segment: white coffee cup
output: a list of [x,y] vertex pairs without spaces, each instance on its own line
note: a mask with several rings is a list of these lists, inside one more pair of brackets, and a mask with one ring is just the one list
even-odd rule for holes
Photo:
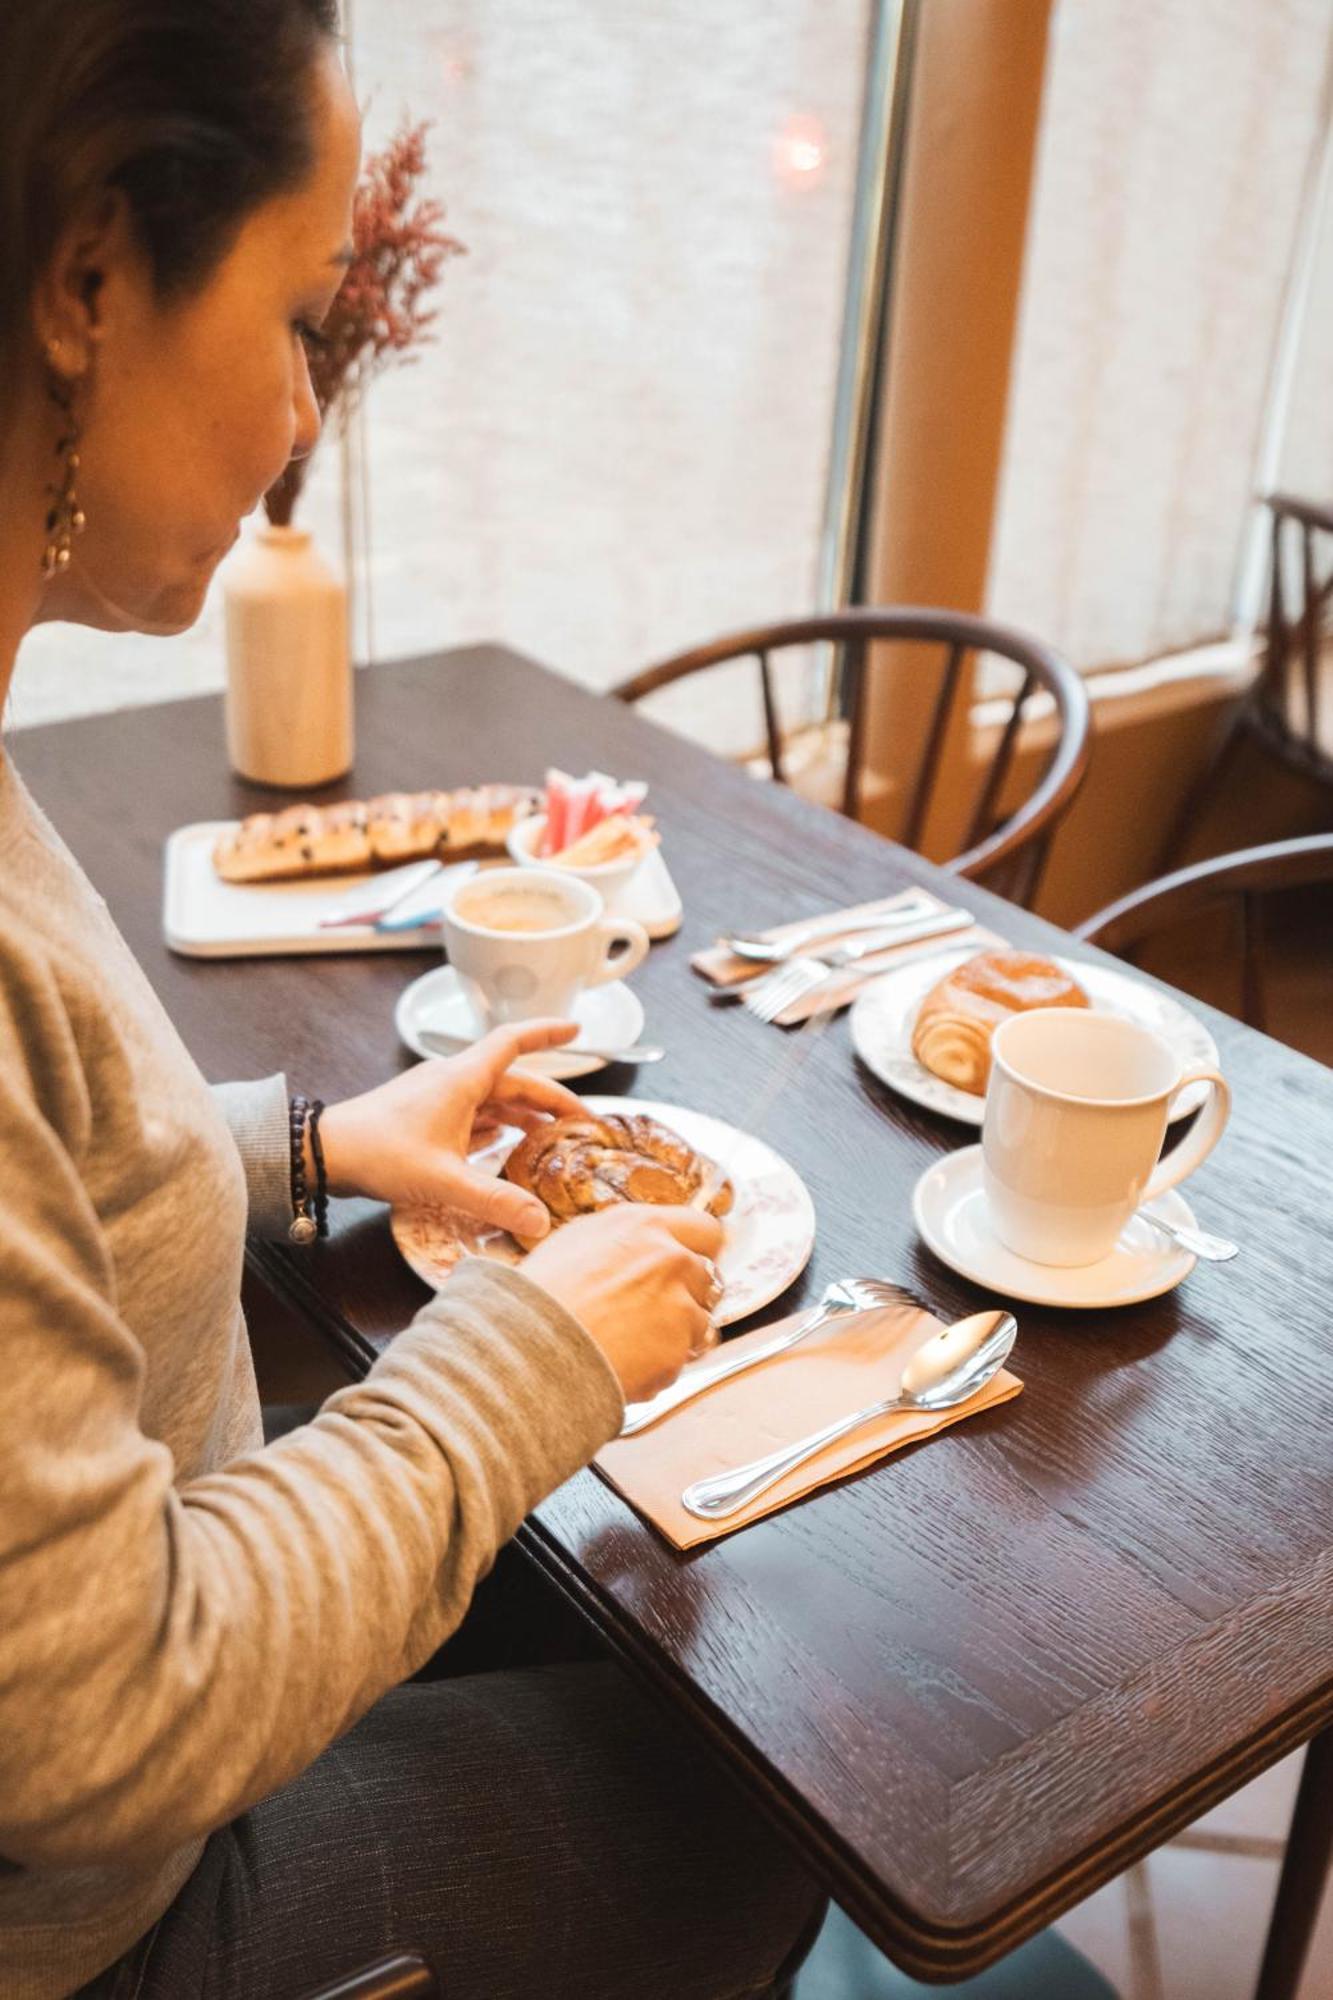
[[601,895],[572,875],[545,868],[485,869],[454,887],[442,912],[445,951],[479,1020],[494,1025],[541,1016],[569,1017],[582,989],[626,976],[640,964],[650,948],[647,933],[633,920],[605,917]]
[[[989,1222],[999,1240],[1022,1257],[1041,1264],[1070,1268],[1089,1265],[1109,1254],[1134,1210],[1185,1179],[1205,1160],[1225,1129],[1230,1109],[1229,1086],[1215,1069],[1199,1066],[1183,1069],[1171,1047],[1148,1028],[1117,1016],[1070,1008],[1044,1008],[1013,1015],[995,1030],[983,1128],[983,1179]],[[1212,1089],[1193,1129],[1165,1160],[1158,1160],[1172,1102],[1186,1086],[1203,1081]]]

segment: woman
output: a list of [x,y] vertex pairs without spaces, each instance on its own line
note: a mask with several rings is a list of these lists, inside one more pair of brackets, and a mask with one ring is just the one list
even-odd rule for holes
[[[652,1393],[706,1340],[716,1223],[691,1211],[624,1210],[561,1230],[516,1272],[467,1264],[361,1384],[334,1395],[312,1421],[265,1448],[238,1298],[245,1227],[284,1234],[293,1220],[291,1162],[286,1080],[207,1089],[78,866],[0,758],[0,1308],[6,1380],[0,1502],[0,1994],[22,2000],[75,1993],[282,2000],[403,1942],[433,1955],[451,1995],[728,1995],[764,1991],[817,1902],[784,1853],[712,1773],[600,1663],[401,1685],[459,1623],[475,1585],[527,1511],[616,1432],[625,1398]],[[241,518],[319,429],[303,351],[341,280],[359,147],[358,119],[334,50],[334,0],[21,0],[0,22],[0,695],[25,630],[42,618],[168,634],[189,625]],[[559,1086],[508,1074],[511,1060],[573,1031],[538,1023],[327,1110],[321,1129],[331,1189],[397,1201],[428,1191],[533,1233],[544,1225],[521,1192],[473,1177],[465,1161],[472,1120],[488,1106],[527,1124],[573,1102]]]

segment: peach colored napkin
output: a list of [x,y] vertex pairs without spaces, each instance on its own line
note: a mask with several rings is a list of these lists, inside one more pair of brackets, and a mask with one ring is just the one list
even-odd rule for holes
[[[1003,942],[979,924],[934,938],[889,945],[824,983],[778,1015],[777,1026],[794,1026],[816,1014],[835,1011],[851,1002],[863,987],[886,971],[920,958],[960,947],[979,951]],[[693,969],[716,986],[730,986],[762,970],[718,944],[695,953],[690,962]],[[851,925],[866,915],[883,914],[888,921],[908,896],[918,902],[924,892],[927,902],[922,914],[946,911],[950,906],[928,892],[909,891],[848,908],[844,913]],[[761,932],[762,937],[778,942],[813,920],[809,917]],[[845,940],[849,942],[862,933],[850,932],[821,938],[816,950],[825,950]]]
[[[1004,1369],[968,1403],[938,1414],[898,1412],[874,1420],[833,1444],[735,1514],[713,1523],[696,1519],[679,1503],[682,1490],[696,1479],[739,1467],[865,1406],[896,1394],[903,1366],[924,1341],[941,1331],[941,1322],[929,1313],[904,1305],[836,1322],[786,1353],[720,1385],[633,1438],[611,1441],[593,1461],[599,1471],[669,1541],[681,1550],[719,1538],[856,1469],[1018,1394],[1023,1384]],[[728,1357],[765,1343],[799,1314],[726,1342],[692,1367],[708,1368],[720,1353]]]

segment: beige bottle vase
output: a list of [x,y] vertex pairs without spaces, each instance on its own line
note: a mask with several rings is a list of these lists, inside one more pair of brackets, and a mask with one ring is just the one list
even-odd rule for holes
[[345,588],[314,546],[309,530],[264,523],[223,574],[228,670],[225,710],[229,759],[236,773],[258,783],[301,789],[313,788],[346,775],[354,760],[353,681],[349,655]]

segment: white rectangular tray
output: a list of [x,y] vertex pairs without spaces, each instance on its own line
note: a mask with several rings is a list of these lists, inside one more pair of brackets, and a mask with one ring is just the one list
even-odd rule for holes
[[[218,837],[232,830],[237,822],[202,822],[179,828],[165,845],[164,938],[171,951],[196,958],[428,949],[438,942],[438,929],[377,933],[372,927],[319,928],[321,919],[362,895],[378,899],[377,888],[391,895],[396,874],[407,880],[405,871],[386,871],[262,885],[223,883],[213,867],[212,856]],[[683,914],[679,895],[658,850],[652,850],[617,900],[617,913],[637,918],[656,940],[678,930]],[[459,871],[476,869],[476,863],[465,863],[422,884],[421,902],[431,906]]]

